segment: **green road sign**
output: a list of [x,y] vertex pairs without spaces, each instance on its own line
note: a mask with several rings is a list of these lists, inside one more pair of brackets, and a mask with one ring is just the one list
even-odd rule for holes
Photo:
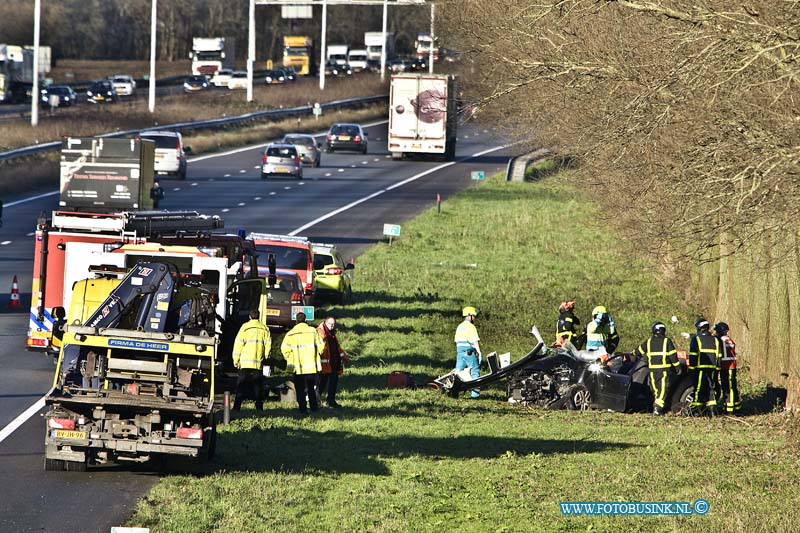
[[483,171],[472,171],[471,174],[471,179],[474,180],[478,181],[485,180],[485,172]]
[[383,230],[383,234],[392,237],[399,237],[401,232],[401,226],[399,225],[388,224],[384,224]]
[[296,321],[296,315],[301,312],[305,314],[307,320],[314,320],[314,306],[291,306],[291,319]]

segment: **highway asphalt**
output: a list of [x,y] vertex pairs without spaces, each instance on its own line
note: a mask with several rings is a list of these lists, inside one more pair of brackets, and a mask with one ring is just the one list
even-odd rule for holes
[[[160,206],[165,209],[191,209],[224,216],[226,229],[305,235],[314,241],[334,242],[345,258],[356,257],[370,245],[382,238],[383,223],[401,224],[434,204],[439,193],[445,203],[450,195],[471,185],[470,172],[477,169],[490,173],[504,170],[508,159],[502,141],[489,128],[476,124],[463,125],[459,134],[456,163],[428,160],[392,161],[386,149],[386,121],[366,127],[370,142],[368,155],[349,153],[323,154],[321,168],[305,167],[303,179],[260,179],[260,161],[264,145],[191,158],[187,180],[161,179],[167,196]],[[6,481],[0,485],[0,531],[108,531],[112,525],[121,525],[130,514],[136,502],[159,478],[150,466],[91,467],[88,473],[43,471],[44,425],[35,404],[47,391],[52,383],[53,363],[46,355],[25,351],[24,344],[29,309],[35,217],[58,208],[55,191],[40,190],[5,199],[4,227],[0,229],[0,291],[9,290],[12,277],[17,274],[24,302],[22,311],[6,310],[7,297],[0,297],[0,382],[0,478]],[[354,291],[358,291],[358,263]]]

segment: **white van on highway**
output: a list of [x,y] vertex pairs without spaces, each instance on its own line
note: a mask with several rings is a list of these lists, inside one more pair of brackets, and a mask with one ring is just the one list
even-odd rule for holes
[[356,72],[360,72],[366,70],[368,66],[368,55],[366,49],[354,49],[349,51],[348,56],[348,62],[351,68]]
[[157,175],[173,175],[178,179],[185,180],[187,169],[187,163],[185,155],[185,151],[191,151],[188,147],[184,149],[181,133],[176,132],[165,131],[161,132],[149,132],[143,133],[138,137],[155,142],[155,159],[154,170]]

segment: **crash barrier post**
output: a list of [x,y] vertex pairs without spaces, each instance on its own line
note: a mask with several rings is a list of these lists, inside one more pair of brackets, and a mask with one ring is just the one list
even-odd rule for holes
[[525,178],[525,173],[530,164],[552,155],[552,151],[542,148],[544,149],[538,149],[532,152],[514,157],[509,161],[506,173],[506,181],[524,182]]

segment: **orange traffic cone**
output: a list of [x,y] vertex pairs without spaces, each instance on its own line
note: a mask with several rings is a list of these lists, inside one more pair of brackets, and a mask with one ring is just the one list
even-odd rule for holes
[[17,309],[21,308],[21,304],[19,294],[19,290],[17,277],[16,274],[13,278],[11,291],[10,298],[8,305],[8,309]]

